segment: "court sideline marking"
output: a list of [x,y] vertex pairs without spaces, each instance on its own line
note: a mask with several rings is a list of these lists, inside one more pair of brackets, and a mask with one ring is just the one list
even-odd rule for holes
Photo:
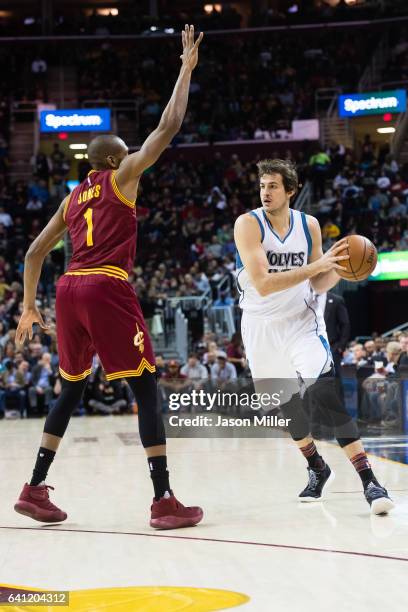
[[317,552],[335,554],[341,554],[354,556],[365,557],[408,562],[408,557],[398,557],[371,553],[313,547],[306,547],[294,545],[245,541],[198,537],[168,535],[155,533],[109,531],[70,529],[58,529],[56,530],[48,528],[32,527],[22,527],[0,526],[0,529],[9,530],[20,530],[49,531],[55,533],[64,532],[100,534],[109,535],[122,535],[144,537],[162,538],[180,540],[186,540],[204,542],[209,542],[233,544],[256,546],[313,552]]

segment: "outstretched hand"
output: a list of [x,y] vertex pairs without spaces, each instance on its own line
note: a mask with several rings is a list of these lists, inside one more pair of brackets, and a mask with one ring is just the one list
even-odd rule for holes
[[49,326],[45,324],[42,316],[37,307],[29,309],[24,309],[22,314],[17,328],[15,340],[17,345],[23,345],[28,334],[29,341],[33,339],[33,330],[32,328],[33,324],[38,323],[43,330],[45,331],[49,330]]
[[185,28],[182,32],[182,37],[183,53],[180,57],[182,61],[182,64],[188,68],[192,71],[196,67],[198,60],[198,48],[203,38],[203,32],[200,33],[197,39],[194,44],[194,39],[195,33],[193,25],[187,25],[186,23]]

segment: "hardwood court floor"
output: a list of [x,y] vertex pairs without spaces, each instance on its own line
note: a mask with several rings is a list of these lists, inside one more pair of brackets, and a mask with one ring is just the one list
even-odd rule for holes
[[[172,486],[183,503],[202,505],[205,515],[203,522],[195,528],[156,532],[147,525],[152,494],[146,461],[137,433],[137,416],[73,419],[46,482],[56,487],[51,499],[69,513],[65,523],[45,526],[15,513],[12,507],[24,482],[30,477],[43,425],[42,420],[0,421],[0,584],[54,590],[94,590],[123,587],[159,586],[219,589],[244,594],[250,599],[238,609],[265,612],[270,610],[309,611],[344,610],[361,612],[376,609],[397,612],[408,609],[408,465],[371,456],[374,470],[398,505],[389,517],[372,517],[354,470],[336,445],[322,441],[317,445],[337,476],[325,503],[299,504],[296,497],[307,481],[305,462],[289,439],[169,439],[169,459]],[[95,595],[90,606],[70,605],[68,610],[135,610],[172,612],[176,610],[217,610],[228,601],[215,593],[212,607],[204,602],[210,591],[200,591],[201,604],[185,591],[175,589],[175,601],[163,603],[154,592],[140,603],[106,605]],[[0,605],[0,610],[18,609]],[[406,438],[397,444],[407,445]]]

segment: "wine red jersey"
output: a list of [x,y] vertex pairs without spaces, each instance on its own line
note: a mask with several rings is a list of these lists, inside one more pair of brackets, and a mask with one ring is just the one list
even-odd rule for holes
[[135,203],[129,200],[120,192],[115,179],[115,170],[107,170],[99,171],[91,170],[86,179],[72,191],[65,207],[64,216],[72,242],[73,254],[66,273],[72,275],[96,273],[100,273],[126,279],[128,274],[132,270],[136,252],[137,225]]

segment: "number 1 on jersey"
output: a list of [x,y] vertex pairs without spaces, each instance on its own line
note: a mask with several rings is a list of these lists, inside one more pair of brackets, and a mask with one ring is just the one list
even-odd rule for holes
[[93,212],[91,208],[88,208],[84,214],[87,224],[87,231],[86,242],[87,246],[93,246],[93,225],[92,216]]

